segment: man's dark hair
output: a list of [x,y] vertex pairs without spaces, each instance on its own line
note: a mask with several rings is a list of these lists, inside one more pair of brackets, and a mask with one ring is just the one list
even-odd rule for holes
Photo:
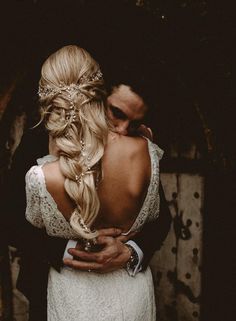
[[165,63],[160,61],[150,64],[147,60],[142,67],[136,60],[134,55],[132,62],[127,60],[123,62],[119,63],[115,62],[117,64],[108,70],[107,71],[105,67],[104,73],[105,81],[107,88],[108,94],[111,93],[113,88],[118,86],[122,84],[128,86],[136,93],[143,98],[145,102],[149,107],[153,107],[159,104],[163,100],[167,93],[171,88],[171,80],[170,73]]

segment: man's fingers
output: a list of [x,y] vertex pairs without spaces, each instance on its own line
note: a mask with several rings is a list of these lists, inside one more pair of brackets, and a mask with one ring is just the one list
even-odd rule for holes
[[132,232],[132,233],[127,234],[129,235],[121,235],[116,238],[118,240],[124,243],[125,242],[126,242],[136,235],[138,233],[136,232]]
[[67,259],[65,259],[64,262],[65,265],[70,267],[76,270],[93,272],[102,274],[117,270],[120,268],[116,266],[112,266],[95,263],[90,263],[79,261]]
[[138,128],[138,132],[142,135],[146,137],[151,140],[153,139],[153,134],[151,128],[148,127],[143,124]]
[[[111,258],[111,256],[106,255],[107,260],[102,262],[101,260],[101,262],[95,261],[97,262],[80,261],[73,259],[74,260],[66,259],[65,258],[64,263],[74,269],[87,271],[89,270],[93,271],[97,273],[105,273],[119,269],[124,268],[130,256],[130,252],[128,248],[123,244],[121,242],[121,246],[119,252],[113,252],[116,253],[121,253],[115,256],[116,257]],[[82,251],[77,251],[80,256],[84,256],[84,258],[88,259],[88,256],[91,254],[92,257],[93,253],[87,253],[85,254],[80,252]],[[102,252],[94,253],[98,255],[100,256],[98,257],[102,257],[106,251],[100,251]]]
[[118,239],[119,241],[124,243],[128,241],[130,238],[131,237],[124,235],[120,235],[122,236],[117,237],[117,241]]
[[88,262],[94,262],[104,264],[108,262],[112,259],[118,255],[117,252],[118,251],[111,251],[110,249],[98,252],[88,252],[72,249],[71,248],[68,252],[76,259],[78,260],[82,260]]
[[98,236],[97,239],[97,244],[104,245],[110,245],[115,243],[116,241],[117,240],[113,237],[109,236]]
[[93,252],[88,252],[75,249],[72,248],[67,251],[71,254],[71,255],[77,259],[81,259],[87,261],[91,261],[96,262],[97,260],[97,253]]
[[100,268],[101,270],[102,264],[97,263],[93,262],[87,262],[74,260],[68,259],[64,259],[63,261],[65,265],[66,265],[75,269],[77,269],[85,271],[91,270],[92,271],[99,271]]
[[106,228],[104,229],[99,229],[98,232],[98,236],[105,236],[116,237],[120,235],[122,231],[120,230],[122,229],[114,228]]

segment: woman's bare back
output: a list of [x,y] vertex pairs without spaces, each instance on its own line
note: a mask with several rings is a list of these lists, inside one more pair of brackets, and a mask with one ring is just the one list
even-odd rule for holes
[[103,159],[102,165],[104,173],[104,177],[98,189],[98,193],[101,205],[99,216],[97,221],[97,225],[105,227],[114,226],[122,228],[125,231],[129,229],[139,212],[146,194],[150,178],[150,160],[147,143],[146,139],[138,137],[132,137],[117,135],[109,138],[108,144]]
[[[150,159],[148,149],[148,144],[146,139],[139,137],[133,137],[123,136],[113,133],[108,136],[108,141],[102,161],[103,178],[98,187],[98,193],[100,201],[100,210],[94,225],[95,228],[108,227],[118,227],[126,232],[131,226],[139,212],[146,194],[150,180],[151,170]],[[68,221],[75,206],[67,194],[64,188],[64,183],[65,179],[60,169],[58,161],[44,165],[43,168],[47,189],[54,199],[57,204],[59,210],[65,217]]]

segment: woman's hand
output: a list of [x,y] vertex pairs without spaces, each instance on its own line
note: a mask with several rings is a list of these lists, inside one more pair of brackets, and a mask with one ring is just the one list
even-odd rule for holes
[[69,249],[68,252],[73,256],[73,260],[67,259],[64,260],[64,264],[69,266],[75,269],[87,271],[94,271],[98,273],[105,273],[117,270],[125,267],[129,259],[131,254],[129,248],[123,243],[130,239],[135,233],[130,234],[126,236],[121,235],[121,230],[114,228],[108,228],[99,230],[99,234],[97,238],[97,244],[102,246],[102,250],[98,252],[87,252],[81,249],[81,246],[79,245],[74,249]]

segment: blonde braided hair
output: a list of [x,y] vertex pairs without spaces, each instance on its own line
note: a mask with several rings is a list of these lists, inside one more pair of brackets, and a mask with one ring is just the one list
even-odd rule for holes
[[92,232],[90,228],[97,216],[100,204],[96,189],[96,183],[101,174],[101,166],[100,162],[103,155],[108,133],[108,123],[104,104],[105,98],[104,84],[99,66],[85,50],[75,45],[70,45],[62,48],[50,56],[45,62],[42,67],[41,74],[41,78],[39,82],[39,91],[41,110],[41,120],[44,120],[46,126],[59,151],[59,162],[61,170],[66,179],[64,185],[66,191],[75,204],[75,208],[70,219],[70,224],[80,237],[90,239],[97,236],[96,230]]

